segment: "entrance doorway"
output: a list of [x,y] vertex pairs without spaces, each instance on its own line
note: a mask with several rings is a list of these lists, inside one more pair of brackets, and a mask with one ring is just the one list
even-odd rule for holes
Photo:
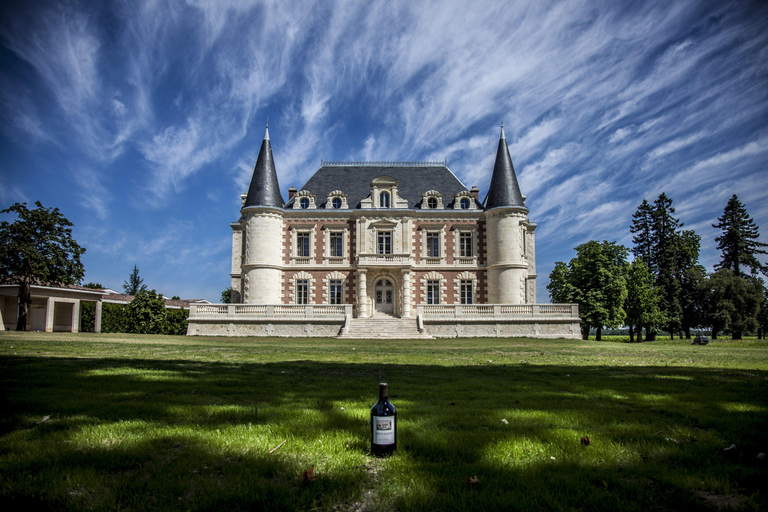
[[383,278],[378,281],[375,286],[375,313],[380,313],[393,314],[394,308],[393,300],[394,288],[392,281],[386,278]]

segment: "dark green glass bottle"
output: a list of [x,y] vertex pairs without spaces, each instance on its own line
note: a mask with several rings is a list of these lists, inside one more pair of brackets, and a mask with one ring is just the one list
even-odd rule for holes
[[379,401],[371,408],[371,430],[372,434],[371,443],[371,453],[376,456],[384,456],[392,454],[396,449],[397,445],[396,422],[396,414],[395,407],[389,402],[388,393],[388,387],[387,383],[379,383]]

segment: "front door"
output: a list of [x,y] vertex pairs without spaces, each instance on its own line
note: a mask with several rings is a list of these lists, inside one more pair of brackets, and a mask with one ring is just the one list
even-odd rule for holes
[[375,287],[375,313],[383,313],[392,314],[394,310],[393,298],[394,292],[394,287],[391,281],[385,278],[378,281]]

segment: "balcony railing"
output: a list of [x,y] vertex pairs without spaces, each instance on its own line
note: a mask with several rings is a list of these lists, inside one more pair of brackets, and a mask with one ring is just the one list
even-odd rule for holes
[[578,304],[519,304],[515,305],[503,304],[459,304],[447,305],[439,304],[437,305],[416,305],[417,315],[422,315],[425,320],[436,319],[468,319],[473,318],[478,319],[499,320],[520,318],[570,318],[579,320]]
[[309,318],[331,320],[343,320],[347,316],[352,316],[353,308],[352,304],[332,305],[303,305],[287,304],[265,305],[239,304],[191,304],[189,314],[189,320],[218,320],[222,321],[273,320],[297,320]]
[[360,254],[358,260],[358,265],[381,265],[388,266],[411,265],[411,258],[410,254]]

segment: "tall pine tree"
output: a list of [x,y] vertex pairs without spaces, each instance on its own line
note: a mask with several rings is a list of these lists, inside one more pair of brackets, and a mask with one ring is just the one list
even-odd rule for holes
[[653,208],[645,198],[641,204],[633,215],[633,220],[629,230],[633,235],[634,248],[632,250],[634,257],[643,261],[653,275],[655,268],[651,255],[651,251],[654,244],[652,236],[653,232]]
[[635,258],[643,261],[653,277],[655,287],[660,296],[659,305],[664,321],[656,325],[646,325],[649,341],[655,338],[654,328],[661,327],[672,334],[684,326],[687,332],[695,322],[691,315],[686,316],[686,312],[690,310],[684,300],[684,294],[691,293],[695,283],[686,283],[689,269],[698,266],[699,246],[700,237],[692,231],[679,231],[683,224],[674,216],[675,210],[672,206],[672,199],[663,193],[651,204],[645,199],[635,212],[630,230],[633,234],[633,253]]
[[680,243],[678,229],[683,225],[674,216],[675,210],[672,206],[672,199],[662,193],[654,203],[653,214],[652,234],[654,241],[654,245],[651,250],[651,257],[655,268],[656,285],[660,288],[661,298],[661,308],[665,315],[667,325],[663,326],[671,335],[681,327],[682,308],[680,302],[681,288],[677,266]]
[[722,260],[714,266],[716,270],[726,268],[731,270],[735,275],[740,277],[744,276],[744,268],[748,268],[753,276],[759,272],[768,275],[768,266],[761,264],[757,259],[756,254],[768,254],[763,248],[768,247],[767,243],[758,242],[759,235],[758,228],[753,219],[749,216],[745,207],[734,193],[725,208],[723,215],[718,218],[718,223],[712,226],[722,230],[722,234],[714,239],[718,244],[717,249],[722,252]]

